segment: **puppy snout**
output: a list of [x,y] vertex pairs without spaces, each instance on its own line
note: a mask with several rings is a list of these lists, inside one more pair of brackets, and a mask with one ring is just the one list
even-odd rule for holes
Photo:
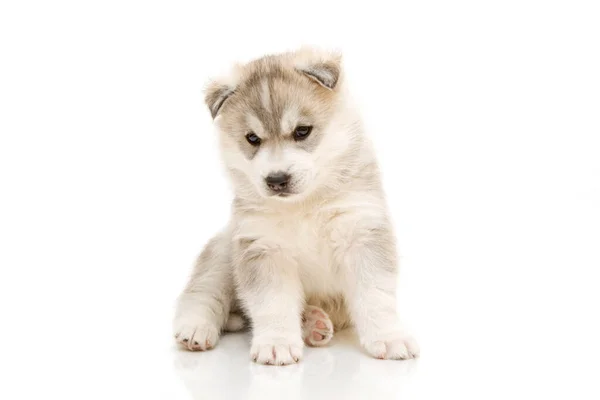
[[287,190],[288,186],[291,176],[284,172],[276,172],[268,175],[265,179],[267,185],[272,191],[277,192],[283,192]]

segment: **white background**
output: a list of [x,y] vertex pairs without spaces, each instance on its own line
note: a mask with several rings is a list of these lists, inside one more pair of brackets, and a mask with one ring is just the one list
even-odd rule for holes
[[[595,1],[486,1],[316,2],[18,1],[0,3],[0,398],[220,399],[543,398],[599,399],[600,313],[600,14]],[[328,349],[310,349],[303,364],[286,368],[258,367],[248,361],[248,335],[227,336],[213,352],[198,354],[181,353],[172,346],[171,323],[174,302],[201,247],[227,221],[231,193],[220,167],[210,116],[203,103],[202,89],[209,77],[223,72],[232,63],[307,44],[344,51],[347,75],[378,153],[402,254],[399,298],[402,315],[420,341],[423,356],[413,363],[369,360],[346,333]]]

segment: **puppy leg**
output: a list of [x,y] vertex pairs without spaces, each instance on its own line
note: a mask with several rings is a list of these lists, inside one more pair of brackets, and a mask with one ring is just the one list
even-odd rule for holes
[[395,294],[397,273],[395,247],[392,234],[386,228],[369,229],[358,237],[353,238],[352,245],[346,254],[345,262],[349,269],[346,291],[346,297],[362,346],[374,357],[381,359],[406,359],[418,356],[420,350],[415,340],[405,332],[397,315]]
[[272,365],[285,365],[298,362],[302,355],[303,341],[302,343],[301,317],[303,301],[303,293],[295,262],[276,246],[271,247],[258,239],[253,241],[243,241],[238,252],[240,256],[234,270],[240,300],[251,320],[253,332],[253,336],[251,348],[251,357],[256,363]]
[[307,305],[304,310],[302,319],[303,323],[303,337],[306,344],[310,346],[317,347],[324,346],[330,341],[333,336],[334,331],[332,322],[327,313],[322,309],[315,306]]
[[228,241],[225,235],[219,235],[210,241],[199,256],[188,284],[179,298],[174,323],[174,334],[177,342],[185,348],[192,351],[201,351],[208,350],[215,346],[219,338],[220,333],[228,318],[233,297],[233,283]]

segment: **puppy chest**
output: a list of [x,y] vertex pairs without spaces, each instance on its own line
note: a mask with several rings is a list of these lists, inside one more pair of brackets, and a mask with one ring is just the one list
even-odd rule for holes
[[332,268],[332,256],[333,252],[331,234],[323,220],[317,216],[293,214],[295,215],[280,215],[276,217],[247,220],[241,225],[239,233],[241,237],[258,241],[266,247],[278,249],[294,259],[304,274],[317,275],[324,273]]
[[343,265],[346,252],[356,232],[357,218],[351,213],[328,209],[315,213],[298,213],[260,215],[245,219],[241,224],[239,233],[259,249],[267,249],[267,251],[281,251],[294,261],[306,292],[311,293],[329,293],[339,291],[338,285],[344,281],[344,277],[339,275],[344,271]]
[[273,232],[280,244],[282,249],[290,253],[299,263],[308,267],[313,264],[322,263],[328,259],[330,251],[329,239],[322,228],[315,219],[310,218],[299,218],[294,220],[283,220],[274,228]]
[[292,220],[287,220],[279,224],[279,228],[276,232],[278,237],[284,239],[281,244],[281,248],[289,253],[296,263],[298,268],[298,272],[304,288],[307,293],[328,293],[337,292],[337,283],[340,279],[337,275],[339,270],[336,266],[334,246],[335,244],[331,237],[331,232],[326,223],[318,218],[311,218],[305,217]]

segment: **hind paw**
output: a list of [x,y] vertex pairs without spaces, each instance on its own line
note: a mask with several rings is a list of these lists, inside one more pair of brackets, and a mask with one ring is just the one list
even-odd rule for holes
[[334,331],[332,322],[327,314],[321,308],[314,306],[306,306],[303,316],[303,338],[306,344],[313,347],[324,346],[332,339]]

